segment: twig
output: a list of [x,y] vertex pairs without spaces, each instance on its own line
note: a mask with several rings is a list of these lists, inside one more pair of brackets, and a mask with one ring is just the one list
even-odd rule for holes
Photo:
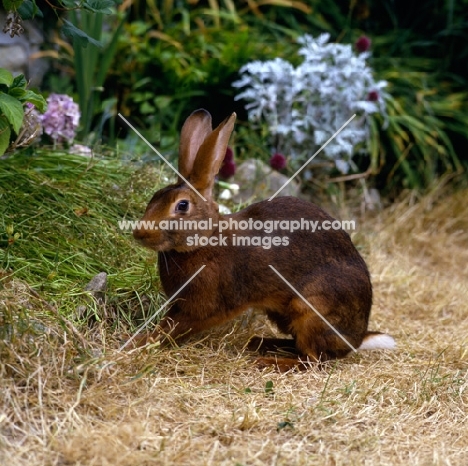
[[372,171],[373,170],[369,169],[362,173],[360,173],[354,174],[341,176],[339,177],[331,178],[327,181],[332,182],[338,182],[349,181],[363,178],[367,178],[368,176],[372,174]]

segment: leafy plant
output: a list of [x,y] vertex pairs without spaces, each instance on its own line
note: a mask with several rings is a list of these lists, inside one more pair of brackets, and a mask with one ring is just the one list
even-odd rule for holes
[[[373,0],[366,3],[365,16],[349,8],[349,20],[347,30],[342,32],[344,37],[355,29],[365,28],[373,40],[373,57],[371,62],[378,76],[389,83],[388,89],[392,97],[388,103],[388,129],[384,132],[374,127],[372,131],[372,154],[379,164],[380,172],[376,179],[377,186],[385,191],[398,192],[401,188],[424,189],[434,184],[442,174],[460,175],[468,167],[467,160],[463,156],[467,144],[468,106],[468,65],[468,15],[468,0],[442,2],[431,0],[420,5],[412,4],[399,5],[388,0],[378,2]],[[344,13],[348,7],[342,0],[336,2]]]
[[237,79],[238,68],[248,62],[252,56],[269,58],[292,47],[287,41],[274,41],[266,34],[262,34],[243,23],[230,23],[226,20],[222,29],[214,26],[192,30],[186,35],[182,22],[167,26],[163,34],[154,29],[154,24],[137,21],[125,25],[125,31],[119,39],[118,53],[119,63],[111,69],[109,79],[104,87],[117,91],[120,112],[132,120],[150,141],[157,143],[162,150],[171,150],[176,147],[179,131],[183,120],[197,107],[205,107],[212,113],[215,123],[225,117],[227,112],[235,110],[241,115],[245,113],[241,105],[234,102],[234,91],[230,84]]
[[389,191],[401,188],[423,189],[434,184],[440,175],[445,173],[460,174],[464,171],[463,161],[456,148],[457,137],[466,140],[466,127],[468,127],[468,93],[453,91],[453,85],[446,81],[442,81],[435,75],[420,68],[433,66],[425,60],[420,61],[412,60],[412,70],[408,70],[408,64],[395,63],[395,68],[380,73],[388,79],[391,96],[387,99],[388,125],[385,131],[372,126],[371,147],[372,158],[378,161],[380,171],[376,180],[378,186]]
[[[37,0],[2,0],[3,5],[7,13],[6,24],[4,25],[3,32],[7,33],[12,37],[16,35],[20,35],[25,31],[20,22],[33,19],[37,16],[42,18],[46,10],[51,11],[58,17],[66,11],[74,11],[89,12],[99,14],[108,14],[112,13],[112,8],[119,3],[118,0],[58,0],[56,4],[47,1],[45,6],[39,7]],[[64,18],[62,24],[62,32],[85,48],[88,44],[100,45],[94,38],[89,36],[85,31],[81,30]]]
[[0,155],[3,155],[10,145],[22,136],[21,132],[25,115],[25,107],[28,103],[34,105],[39,111],[44,112],[46,108],[46,103],[43,97],[39,94],[27,89],[27,82],[23,75],[19,75],[15,77],[7,70],[0,68]]
[[[74,54],[73,59],[75,67],[75,80],[78,93],[79,105],[82,112],[82,128],[79,134],[83,137],[87,137],[93,128],[93,120],[98,113],[102,113],[103,109],[100,102],[104,87],[105,80],[116,53],[118,38],[123,28],[125,17],[121,18],[115,28],[110,24],[106,25],[109,30],[105,33],[104,14],[100,12],[86,12],[82,10],[79,14],[73,10],[70,14],[71,21],[68,26],[72,26],[77,30],[83,31],[89,37],[93,39],[89,46],[84,43],[81,36],[72,36]],[[104,118],[109,117],[109,111],[104,112]],[[106,36],[105,46],[102,42]],[[112,23],[116,20],[112,18]]]

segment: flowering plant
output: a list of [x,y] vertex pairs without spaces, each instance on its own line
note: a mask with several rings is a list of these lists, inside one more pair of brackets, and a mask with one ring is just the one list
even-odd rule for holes
[[67,95],[57,94],[52,93],[47,99],[48,110],[41,116],[44,133],[50,136],[55,143],[61,143],[66,142],[70,144],[75,137],[80,118],[80,112],[78,104],[75,103],[72,98]]
[[346,174],[352,166],[352,156],[358,148],[364,148],[369,137],[370,115],[376,113],[386,115],[383,89],[387,84],[382,81],[376,82],[366,61],[370,54],[367,50],[359,53],[354,52],[351,45],[329,43],[329,34],[323,34],[316,38],[306,35],[298,39],[298,43],[302,45],[298,52],[304,60],[298,67],[281,58],[263,62],[254,60],[240,69],[241,79],[233,83],[234,87],[242,89],[235,99],[246,99],[249,120],[256,123],[265,121],[273,151],[288,154],[293,161],[299,162],[310,157],[355,113],[356,117],[322,150],[323,157],[334,162],[336,168]]

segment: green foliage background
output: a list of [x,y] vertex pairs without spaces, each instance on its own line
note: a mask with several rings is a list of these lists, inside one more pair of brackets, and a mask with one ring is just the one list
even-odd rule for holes
[[[73,49],[60,49],[61,60],[55,62],[48,83],[50,91],[65,92],[72,86],[83,112],[81,138],[89,144],[102,141],[114,145],[123,138],[131,141],[133,135],[117,117],[119,112],[132,121],[153,144],[175,158],[179,130],[184,120],[195,108],[205,107],[213,114],[215,124],[232,111],[238,112],[239,120],[235,151],[238,157],[258,157],[267,160],[270,155],[261,135],[249,131],[243,103],[233,101],[236,91],[231,85],[238,77],[238,70],[249,61],[281,57],[292,60],[297,49],[296,38],[305,33],[316,35],[328,31],[336,42],[352,43],[363,34],[372,39],[372,65],[378,78],[389,82],[389,125],[382,130],[382,121],[374,120],[369,155],[356,156],[359,170],[370,175],[372,182],[386,193],[396,193],[405,188],[428,188],[444,173],[455,175],[463,173],[467,165],[466,155],[468,115],[468,0],[430,0],[424,3],[378,0],[157,0],[125,2],[110,0],[60,1],[52,9],[65,39],[73,42]],[[30,17],[40,13],[50,19],[51,4],[42,0],[24,0],[17,9]]]
[[[396,192],[404,188],[428,188],[442,173],[460,174],[466,165],[464,154],[468,124],[467,84],[468,26],[468,1],[430,1],[420,5],[386,1],[318,1],[314,1],[289,3],[277,1],[262,2],[194,1],[167,1],[137,2],[133,6],[118,45],[118,66],[113,67],[108,78],[108,89],[116,91],[119,109],[145,130],[145,135],[164,150],[175,150],[178,132],[185,117],[195,108],[203,106],[211,111],[217,123],[234,109],[245,122],[246,115],[241,102],[234,102],[235,89],[231,87],[241,66],[254,59],[263,60],[279,56],[289,59],[297,48],[295,38],[305,33],[317,34],[327,31],[335,41],[352,43],[363,33],[372,39],[372,64],[378,78],[389,81],[389,124],[387,129],[381,130],[381,122],[375,120],[369,156],[357,158],[361,170],[372,172],[375,185],[387,192]],[[252,135],[237,139],[237,153],[268,159],[268,148],[262,148],[262,137]]]

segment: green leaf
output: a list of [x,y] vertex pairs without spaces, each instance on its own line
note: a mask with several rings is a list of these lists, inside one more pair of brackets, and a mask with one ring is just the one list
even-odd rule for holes
[[140,107],[140,112],[143,114],[151,114],[155,112],[155,107],[152,105],[147,101],[144,101]]
[[32,19],[37,16],[43,19],[43,14],[36,4],[35,0],[24,0],[22,4],[18,7],[17,11],[20,16],[23,20],[28,20]]
[[27,82],[22,74],[14,78],[12,84],[10,88],[6,93],[10,96],[22,103],[29,102],[35,106],[40,112],[44,112],[46,110],[47,104],[45,100],[42,95],[36,93],[30,90],[25,89]]
[[158,108],[160,110],[167,109],[172,104],[173,100],[173,98],[168,96],[157,96],[154,100],[154,102]]
[[27,82],[23,74],[18,74],[13,80],[11,87],[14,88],[18,87],[19,88],[25,89],[27,85]]
[[102,49],[102,44],[98,41],[89,36],[83,31],[79,29],[75,26],[68,20],[64,19],[64,25],[62,29],[63,33],[68,37],[72,39],[74,44],[78,45],[85,48],[90,44]]
[[32,91],[28,90],[27,90],[20,100],[24,103],[24,102],[28,102],[34,105],[37,109],[39,112],[44,113],[47,109],[47,103],[43,96]]
[[34,105],[40,112],[44,112],[46,110],[47,104],[43,96],[32,91],[19,88],[13,88],[7,93],[12,97],[18,100],[22,103],[28,102]]
[[269,394],[273,393],[273,381],[267,381],[265,385],[265,394]]
[[8,92],[8,94],[16,99],[21,100],[21,99],[26,92],[26,90],[21,88],[16,87],[12,87]]
[[23,2],[23,0],[3,0],[3,5],[6,11],[10,11],[12,10],[16,11],[21,5]]
[[102,86],[108,73],[109,69],[111,65],[114,60],[119,40],[126,21],[125,15],[120,22],[115,32],[113,32],[111,41],[103,52],[102,58],[101,65],[98,69],[96,78],[96,82],[98,86]]
[[13,82],[13,75],[8,70],[1,68],[0,69],[0,84],[3,84],[7,86],[11,86]]
[[4,154],[10,143],[11,130],[9,125],[4,116],[0,116],[0,156]]
[[106,14],[113,14],[112,8],[116,5],[116,2],[112,0],[86,0],[83,5],[83,9],[89,10],[94,12]]
[[71,10],[75,10],[76,4],[76,0],[61,0],[62,6]]
[[282,421],[284,422],[279,422],[277,425],[277,431],[279,431],[286,428],[294,429],[294,425],[292,422],[288,421]]
[[23,122],[24,112],[23,106],[19,100],[5,93],[1,92],[0,95],[0,110],[4,115],[12,127],[15,133],[18,134]]

